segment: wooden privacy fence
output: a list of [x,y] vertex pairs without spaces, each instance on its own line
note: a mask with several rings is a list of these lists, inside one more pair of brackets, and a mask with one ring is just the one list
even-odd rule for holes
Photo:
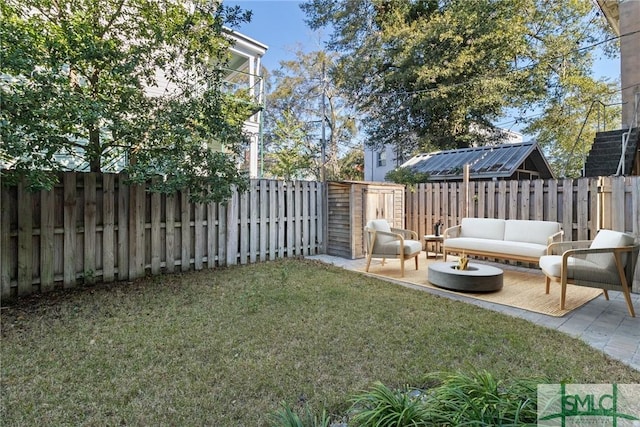
[[[565,240],[591,240],[598,230],[603,228],[632,233],[640,241],[640,176],[627,177],[610,177],[550,180],[493,181],[428,183],[419,185],[414,189],[407,189],[405,195],[406,227],[416,231],[420,236],[433,233],[433,224],[441,218],[446,227],[458,224],[464,216],[511,219],[548,220],[561,222],[565,235]],[[640,292],[640,266],[635,273],[634,292]]]
[[[191,204],[186,193],[167,195],[146,192],[145,186],[128,186],[121,175],[82,173],[65,173],[53,191],[29,192],[22,186],[2,187],[0,201],[0,296],[4,298],[62,287],[69,288],[85,283],[108,282],[134,279],[145,275],[166,273],[324,253],[327,239],[323,212],[324,188],[320,182],[253,180],[247,193],[235,193],[228,204]],[[566,240],[591,239],[600,227],[629,232],[640,238],[640,176],[554,180],[488,181],[465,183],[427,183],[405,191],[405,226],[423,235],[432,233],[434,223],[440,218],[446,226],[457,225],[464,216],[501,218],[552,220],[562,223]],[[634,291],[640,293],[640,268],[636,268]]]
[[452,182],[419,184],[415,189],[407,189],[405,194],[406,226],[421,235],[432,233],[434,223],[441,219],[446,227],[457,225],[464,216],[476,217],[559,221],[565,232],[565,240],[587,240],[593,238],[598,229],[604,228],[629,232],[640,238],[640,176],[627,177],[608,177],[553,180],[485,181],[469,182],[467,191],[463,182]]
[[51,191],[29,192],[22,186],[2,187],[0,201],[0,280],[2,297],[14,297],[61,287],[70,288],[85,283],[131,280],[145,275],[271,260],[278,258],[318,254],[324,243],[322,208],[322,184],[314,182],[289,182],[269,180],[252,180],[248,192],[240,194],[236,192],[226,205],[213,203],[207,205],[190,203],[186,193],[167,195],[146,192],[145,186],[127,184],[123,175],[83,173],[63,173],[59,184]]

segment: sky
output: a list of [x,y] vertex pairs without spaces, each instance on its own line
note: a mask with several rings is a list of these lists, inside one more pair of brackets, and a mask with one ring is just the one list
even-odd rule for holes
[[[281,0],[277,1],[265,0],[224,0],[224,4],[230,6],[238,5],[244,9],[252,10],[252,20],[234,29],[247,36],[268,46],[268,50],[262,59],[262,63],[268,70],[272,71],[278,68],[281,61],[293,59],[296,47],[302,47],[303,51],[319,50],[323,47],[321,41],[324,34],[325,40],[327,35],[326,31],[322,34],[322,30],[314,32],[308,28],[304,21],[305,16],[299,6],[302,2],[297,0]],[[619,80],[620,68],[619,58],[613,59],[602,58],[595,61],[593,71],[596,78],[606,78],[611,81]],[[513,125],[511,118],[507,117],[498,124],[515,131],[519,131],[518,125]],[[529,139],[525,136],[525,141]]]
[[247,36],[268,46],[268,49],[262,60],[262,64],[270,71],[277,69],[280,61],[294,58],[293,52],[297,46],[301,46],[305,51],[319,50],[323,47],[320,41],[320,32],[315,32],[309,29],[304,22],[305,16],[299,6],[302,1],[286,0],[275,1],[263,0],[248,0],[232,1],[224,0],[224,4],[230,6],[240,5],[243,9],[252,10],[252,19],[250,23],[242,25],[234,29]]

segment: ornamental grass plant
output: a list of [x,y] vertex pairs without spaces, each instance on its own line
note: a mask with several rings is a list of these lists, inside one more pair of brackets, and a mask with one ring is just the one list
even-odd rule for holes
[[[351,415],[351,398],[379,383],[395,391],[408,385],[425,389],[425,373],[468,371],[470,366],[501,379],[544,378],[550,381],[640,383],[640,373],[567,335],[530,322],[318,262],[298,259],[286,259],[270,262],[147,278],[130,283],[101,285],[70,292],[55,292],[4,305],[1,313],[2,345],[0,349],[0,417],[3,426],[62,425],[177,425],[268,426],[284,402],[294,409],[308,405],[320,415],[323,408],[332,421],[346,420]],[[498,405],[490,411],[509,413]]]

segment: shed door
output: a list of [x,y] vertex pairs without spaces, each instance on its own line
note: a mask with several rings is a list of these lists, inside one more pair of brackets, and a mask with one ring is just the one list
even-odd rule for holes
[[365,223],[373,219],[386,219],[392,226],[396,227],[397,218],[395,218],[394,201],[394,190],[370,189],[366,190],[365,205]]

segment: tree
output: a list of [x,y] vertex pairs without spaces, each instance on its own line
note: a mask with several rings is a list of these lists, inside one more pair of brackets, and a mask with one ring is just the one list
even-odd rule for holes
[[594,140],[597,130],[604,130],[612,124],[620,121],[621,113],[620,103],[616,101],[616,91],[612,83],[602,82],[597,82],[583,76],[567,74],[562,77],[562,83],[558,88],[554,97],[543,106],[543,114],[538,118],[532,119],[524,131],[537,135],[537,142],[545,151],[550,161],[551,169],[557,177],[579,177]]
[[336,179],[341,180],[347,180],[362,181],[364,178],[364,151],[361,145],[350,149],[345,155],[341,157],[339,161],[340,165],[339,169],[339,173]]
[[[127,156],[131,163],[125,165],[132,180],[139,182],[156,175],[164,177],[155,183],[153,189],[167,191],[188,187],[196,200],[224,200],[230,193],[230,185],[246,186],[246,178],[238,170],[236,161],[245,140],[241,125],[253,108],[246,94],[228,94],[221,89],[231,41],[223,35],[223,24],[232,25],[250,19],[250,15],[237,8],[223,7],[220,2],[136,0],[76,0],[69,2],[52,2],[44,0],[0,0],[3,24],[0,30],[2,75],[0,114],[3,158],[11,158],[11,169],[29,177],[33,188],[50,186],[54,172],[65,168],[58,160],[77,158],[76,164],[93,172],[106,170]],[[207,146],[224,147],[224,152],[208,150]]]
[[368,0],[337,2],[330,0],[310,0],[302,5],[312,30],[330,25],[333,31],[327,48],[340,51],[336,74],[341,85],[354,100],[357,108],[367,116],[365,127],[371,145],[378,148],[386,144],[400,145],[398,151],[406,153],[437,148],[461,148],[490,141],[496,134],[494,124],[510,108],[521,110],[544,107],[554,100],[554,96],[566,81],[563,77],[568,74],[588,80],[593,58],[592,51],[588,49],[602,33],[602,27],[589,20],[592,4],[581,1],[557,2],[542,0],[442,0],[390,1]]
[[275,122],[272,131],[272,138],[277,141],[277,149],[273,150],[269,153],[267,158],[268,170],[272,175],[288,180],[295,179],[302,179],[307,172],[313,170],[314,159],[317,158],[318,150],[317,146],[309,141],[302,125],[290,112],[285,112],[280,119]]
[[267,96],[267,108],[265,114],[265,125],[269,152],[274,153],[290,149],[289,140],[278,132],[286,122],[302,133],[306,149],[300,153],[302,157],[312,155],[314,164],[310,165],[303,161],[298,162],[299,166],[308,165],[307,174],[314,175],[317,180],[322,178],[322,164],[321,153],[323,140],[322,129],[324,119],[324,140],[326,151],[326,161],[324,167],[327,179],[337,179],[340,175],[340,163],[341,151],[348,146],[356,132],[353,110],[342,92],[333,84],[334,60],[333,56],[323,51],[318,51],[306,53],[299,49],[295,53],[295,59],[290,61],[281,61],[279,69],[273,72],[272,90]]

